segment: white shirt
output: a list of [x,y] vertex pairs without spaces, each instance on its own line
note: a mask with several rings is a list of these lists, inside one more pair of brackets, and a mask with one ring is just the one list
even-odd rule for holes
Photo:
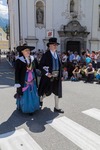
[[50,51],[51,53],[54,58],[57,59],[57,53],[52,51],[51,49]]

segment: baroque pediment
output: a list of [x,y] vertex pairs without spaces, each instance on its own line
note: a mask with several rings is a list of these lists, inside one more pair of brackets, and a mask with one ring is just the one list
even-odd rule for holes
[[81,26],[81,25],[77,20],[73,20],[71,21],[66,25],[62,25],[60,31],[58,31],[59,35],[62,36],[67,36],[65,35],[70,36],[86,36],[90,33],[88,32],[87,31],[87,27],[85,26]]
[[64,25],[65,31],[70,31],[74,30],[75,32],[75,30],[80,31],[84,31],[82,32],[86,31],[87,28],[82,26],[81,25],[78,21],[74,20],[72,21],[71,21],[66,25]]

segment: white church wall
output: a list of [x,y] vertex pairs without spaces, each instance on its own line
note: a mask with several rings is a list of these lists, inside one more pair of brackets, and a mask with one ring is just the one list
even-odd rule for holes
[[30,4],[27,0],[27,13],[28,21],[27,19],[28,25],[28,33],[27,33],[29,38],[33,38],[35,35],[35,21],[34,17],[35,19],[34,14],[35,12],[34,11],[35,7],[34,9],[34,4],[33,0],[30,0]]
[[[93,39],[97,39],[97,35],[98,25],[98,18],[99,20],[98,15],[98,0],[94,0],[96,1],[93,1],[93,9],[92,13],[93,11],[92,15],[93,17],[91,23],[92,21],[91,25],[92,23],[92,36],[91,36]],[[94,4],[95,2],[95,6]],[[95,13],[94,14],[94,12],[95,12]]]
[[53,15],[54,17],[53,12],[53,8],[52,3],[53,5],[53,0],[46,0],[46,30],[49,30],[53,29]]
[[[53,34],[53,36],[57,37],[59,42],[60,42],[60,38],[58,34],[59,29],[60,31],[61,25],[66,25],[72,20],[70,14],[69,10],[70,0],[41,0],[44,4],[44,13],[45,21],[44,19],[44,24],[42,27],[41,25],[37,26],[35,16],[36,18],[36,9],[35,5],[38,0],[29,0],[31,1],[25,0],[20,0],[20,33],[22,40],[23,44],[25,42],[25,38],[26,39],[36,38],[37,41],[35,43],[36,49],[46,49],[46,43],[44,42],[44,38],[46,41],[49,37],[47,35],[48,31],[51,31]],[[75,19],[79,21],[79,22],[83,27],[86,26],[88,32],[90,32],[91,33],[87,36],[86,43],[86,47],[91,50],[99,48],[100,50],[100,29],[98,28],[99,20],[99,12],[98,7],[100,4],[100,0],[76,0],[77,6],[79,6],[74,8],[78,10],[78,19]],[[10,26],[11,32],[10,36],[11,40],[11,46],[12,48],[17,46],[19,42],[19,26],[18,9],[17,11],[18,5],[18,0],[10,0],[9,2],[10,8],[9,13],[10,11]]]
[[18,3],[16,0],[14,4],[13,2],[14,7],[13,12],[13,21],[14,35],[14,47],[18,46],[19,42],[19,22],[18,9]]
[[92,17],[92,0],[89,1],[85,0],[83,1],[81,1],[81,7],[82,15],[80,20],[79,20],[82,26],[86,26],[88,32],[90,32],[90,33],[87,38],[86,47],[86,48],[90,50],[91,46],[90,48],[90,44],[89,39],[91,38],[92,24],[91,25]]
[[42,29],[36,29],[36,36],[39,40],[39,43],[38,41],[36,47],[37,51],[38,49],[43,50],[41,49],[45,50],[46,47],[44,46],[43,39],[45,39],[45,29],[44,28]]
[[10,40],[9,38],[10,42],[10,45],[9,46],[10,50],[13,50],[15,46],[15,41],[14,28],[15,30],[14,25],[15,24],[14,20],[15,22],[14,17],[14,3],[13,2],[15,1],[10,0],[9,3],[9,11],[10,17],[9,15],[10,23]]
[[[68,4],[68,0],[66,1],[67,0],[59,1],[59,4],[57,0],[54,0],[53,3],[53,10],[52,14],[53,18],[52,21],[53,19],[53,24],[54,36],[57,37],[59,44],[60,42],[60,38],[58,34],[58,32],[60,29],[62,25],[68,25],[66,24],[70,21],[69,20],[66,16],[66,14],[64,15],[62,14],[66,12]],[[61,46],[62,45],[58,46],[58,51],[61,51]]]
[[27,14],[28,16],[27,10],[28,12],[27,7],[27,0],[21,0],[20,3],[20,37],[22,41],[21,40],[21,44],[24,43],[25,43],[25,37],[27,37],[28,29],[28,23]]

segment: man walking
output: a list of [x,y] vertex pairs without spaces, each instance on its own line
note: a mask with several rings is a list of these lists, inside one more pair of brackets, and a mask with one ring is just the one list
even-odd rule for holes
[[40,66],[41,74],[42,74],[40,82],[38,91],[39,93],[41,106],[43,102],[43,97],[46,96],[52,95],[50,94],[52,93],[54,94],[55,104],[54,111],[60,113],[64,113],[64,111],[63,110],[59,108],[59,98],[63,97],[62,96],[62,72],[61,63],[56,51],[57,51],[57,46],[60,44],[57,42],[57,38],[50,38],[48,43],[47,44],[48,50],[45,54],[44,53],[40,62]]

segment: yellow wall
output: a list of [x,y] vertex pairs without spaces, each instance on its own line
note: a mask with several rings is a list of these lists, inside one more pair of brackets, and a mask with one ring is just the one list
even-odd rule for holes
[[7,35],[1,27],[0,29],[0,42],[2,40],[6,41],[4,40],[8,40],[6,39]]
[[9,49],[9,41],[5,38],[7,38],[7,35],[1,27],[0,29],[0,49]]
[[0,49],[9,49],[9,41],[0,41]]

